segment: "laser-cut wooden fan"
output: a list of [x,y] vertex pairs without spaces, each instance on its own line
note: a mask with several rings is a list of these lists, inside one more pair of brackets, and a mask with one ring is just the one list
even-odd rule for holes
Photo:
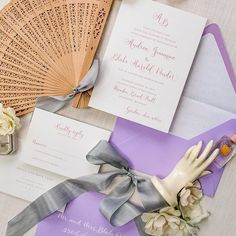
[[[89,69],[93,61],[113,0],[12,0],[0,13],[0,101],[6,106],[10,106],[14,108],[19,116],[33,111],[37,97],[42,96],[53,96],[69,94],[80,82]],[[76,95],[72,103],[73,107],[86,107],[90,97],[91,91]]]

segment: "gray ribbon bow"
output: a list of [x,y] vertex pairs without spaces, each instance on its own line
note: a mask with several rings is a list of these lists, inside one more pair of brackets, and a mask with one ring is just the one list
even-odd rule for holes
[[84,92],[89,90],[93,88],[99,73],[99,60],[95,59],[90,69],[78,86],[73,89],[72,93],[69,94],[65,96],[58,96],[46,97],[48,96],[38,98],[36,103],[36,107],[50,112],[56,112],[58,111],[66,105],[66,103],[73,99],[78,93]]
[[[116,186],[100,203],[100,211],[109,222],[114,226],[121,226],[126,224],[137,217],[145,211],[153,211],[167,206],[168,205],[153,185],[150,179],[136,175],[129,169],[128,162],[120,156],[116,150],[106,141],[100,141],[95,148],[90,151],[87,156],[87,160],[91,163],[97,165],[109,164],[115,168],[114,170],[106,172],[94,174],[76,179],[69,179],[56,186],[41,196],[27,207],[18,215],[9,222],[6,235],[9,236],[20,236],[27,232],[31,228],[46,217],[56,211],[62,208],[66,204],[80,195],[85,192],[104,192],[112,184],[113,180],[120,176],[126,177],[123,181]],[[133,204],[129,200],[134,194],[135,190],[137,190],[140,201],[141,200],[143,207]]]

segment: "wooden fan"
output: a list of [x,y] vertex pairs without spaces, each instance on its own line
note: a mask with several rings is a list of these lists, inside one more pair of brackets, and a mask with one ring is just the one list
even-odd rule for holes
[[[37,97],[44,96],[53,96],[69,94],[80,82],[91,67],[109,12],[113,0],[12,0],[0,13],[0,101],[6,106],[10,106],[14,108],[19,116],[33,111]],[[72,103],[73,107],[86,107],[89,100],[91,91],[76,95]]]

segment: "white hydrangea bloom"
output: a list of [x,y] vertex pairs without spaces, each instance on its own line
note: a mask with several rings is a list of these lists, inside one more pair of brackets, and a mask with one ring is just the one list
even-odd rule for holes
[[201,222],[201,221],[209,216],[209,213],[202,208],[200,204],[200,200],[202,199],[203,195],[202,189],[199,181],[195,181],[194,183],[190,183],[184,188],[183,188],[179,194],[179,207],[181,211],[182,215],[184,219],[188,220],[188,222],[194,225],[195,225]]

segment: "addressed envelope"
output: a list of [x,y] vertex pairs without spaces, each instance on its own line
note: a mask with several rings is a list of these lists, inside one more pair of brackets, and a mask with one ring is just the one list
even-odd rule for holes
[[[126,120],[118,119],[110,141],[130,162],[134,169],[143,172],[163,178],[172,170],[189,146],[196,144],[199,140],[203,140],[205,144],[212,139],[217,140],[224,135],[230,135],[236,132],[236,120],[227,121],[236,118],[236,95],[233,86],[235,87],[235,79],[233,70],[219,29],[217,25],[214,24],[207,27],[204,33],[197,56],[195,61],[186,87],[171,129],[171,134],[166,134],[156,131]],[[216,190],[223,171],[215,168],[211,165],[210,169],[214,172],[209,176],[201,178],[202,186],[205,194],[209,196],[213,196]]]
[[99,210],[99,202],[103,199],[104,195],[97,193],[85,193],[68,204],[66,209],[64,213],[57,212],[51,215],[41,222],[39,224],[35,236],[51,236],[52,232],[58,236],[70,235],[87,236],[95,236],[99,235],[104,236],[138,236],[140,235],[136,227],[134,222],[131,222],[126,225],[122,227],[115,227],[110,224],[101,214]]

